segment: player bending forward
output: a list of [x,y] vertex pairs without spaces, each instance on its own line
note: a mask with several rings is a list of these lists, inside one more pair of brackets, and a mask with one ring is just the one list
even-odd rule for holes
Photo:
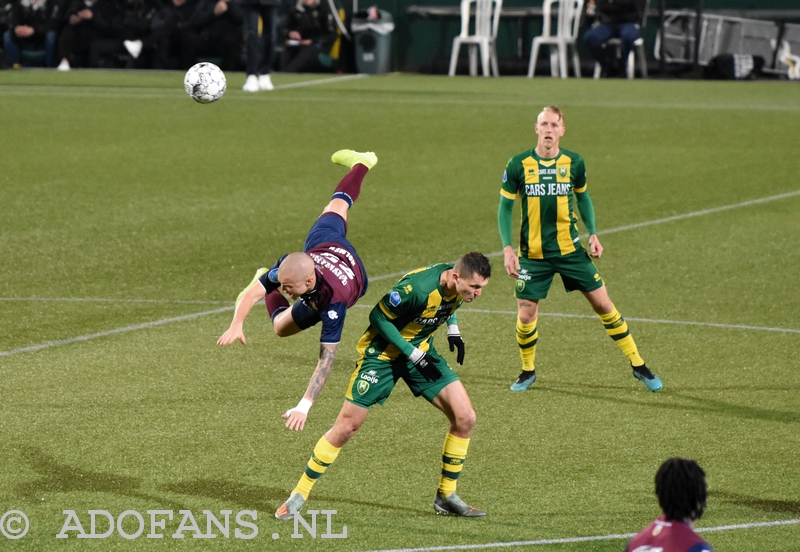
[[436,264],[407,273],[378,303],[370,312],[370,324],[356,347],[360,355],[346,391],[344,404],[332,428],[320,438],[297,485],[275,515],[279,520],[291,520],[296,512],[300,511],[316,481],[336,459],[342,447],[362,425],[372,405],[385,403],[398,379],[403,379],[415,396],[422,396],[447,416],[450,426],[443,449],[441,478],[434,504],[435,513],[472,517],[484,517],[486,512],[469,506],[454,492],[463,466],[476,416],[464,387],[455,372],[435,350],[432,335],[439,326],[448,323],[448,339],[451,351],[458,348],[457,362],[462,365],[465,349],[458,329],[455,311],[465,302],[471,302],[481,294],[491,275],[491,267],[485,255],[473,252],[465,255],[454,264]]
[[[252,281],[238,296],[233,319],[229,327],[218,340],[218,345],[227,345],[237,341],[246,344],[243,328],[244,321],[254,305],[263,299],[278,337],[289,337],[322,321],[319,360],[306,391],[298,405],[284,414],[287,429],[302,430],[309,410],[330,375],[343,328],[347,309],[355,304],[366,292],[368,284],[366,271],[355,249],[346,237],[348,211],[359,195],[362,182],[367,173],[377,162],[377,156],[371,152],[361,153],[350,150],[340,150],[332,155],[332,162],[351,168],[350,172],[341,180],[328,204],[307,235],[303,251],[284,255],[270,269],[260,268]],[[290,296],[296,302],[291,306],[281,292]]]

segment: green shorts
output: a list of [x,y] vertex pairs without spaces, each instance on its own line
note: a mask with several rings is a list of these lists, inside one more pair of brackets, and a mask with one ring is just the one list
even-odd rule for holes
[[584,249],[580,248],[579,250],[566,256],[540,259],[519,258],[520,267],[519,276],[516,282],[515,295],[518,299],[538,300],[546,298],[555,274],[559,273],[567,293],[574,290],[588,292],[598,289],[603,286],[603,281],[591,259]]
[[346,400],[356,405],[368,408],[375,404],[383,404],[389,396],[398,380],[403,378],[415,397],[422,395],[430,403],[448,384],[459,380],[458,375],[436,351],[432,345],[427,352],[439,361],[437,366],[443,374],[439,380],[431,382],[426,380],[408,360],[403,354],[394,361],[380,360],[374,357],[363,357],[356,363],[356,368],[351,376],[345,396]]

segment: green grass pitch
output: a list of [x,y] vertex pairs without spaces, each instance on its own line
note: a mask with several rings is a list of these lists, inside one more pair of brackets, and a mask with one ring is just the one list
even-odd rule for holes
[[[2,550],[374,550],[484,545],[516,550],[622,550],[626,538],[659,515],[652,478],[662,460],[677,455],[698,459],[708,475],[710,498],[700,529],[747,525],[703,534],[720,551],[791,551],[800,548],[800,524],[762,525],[800,519],[800,288],[798,148],[800,141],[800,88],[787,82],[592,81],[508,78],[480,79],[394,75],[315,82],[330,77],[275,75],[275,92],[250,95],[241,92],[244,75],[230,74],[227,94],[214,105],[198,105],[184,94],[180,73],[5,71],[0,77],[0,514],[19,509],[31,520],[28,534],[15,541],[0,535]],[[400,385],[385,406],[377,408],[314,489],[306,508],[334,511],[332,533],[347,525],[347,539],[291,538],[292,527],[271,517],[297,481],[318,438],[334,423],[370,308],[402,272],[433,262],[453,260],[471,249],[490,254],[496,272],[483,296],[459,313],[468,353],[459,371],[479,416],[458,493],[489,514],[482,520],[438,518],[432,509],[446,424],[444,416]],[[646,361],[665,383],[662,393],[647,393],[580,294],[566,294],[557,280],[540,310],[537,384],[524,394],[507,390],[520,368],[514,333],[513,281],[502,270],[496,217],[500,180],[507,158],[535,144],[534,116],[546,104],[558,104],[567,114],[563,146],[585,156],[604,254],[597,264]],[[232,301],[256,271],[284,252],[300,249],[306,232],[345,171],[328,160],[340,147],[376,151],[379,159],[350,215],[350,234],[372,279],[368,294],[350,312],[333,374],[301,433],[287,432],[279,415],[300,399],[316,362],[318,331],[278,340],[260,307],[245,324],[248,346],[217,347],[215,340],[229,325]],[[258,537],[250,540],[231,538],[175,540],[182,510],[190,510],[205,532],[203,512],[257,510]],[[56,538],[66,521],[71,509],[89,532],[89,510],[141,513],[147,525],[141,537],[86,540]],[[160,541],[149,537],[149,510],[173,510]],[[132,534],[138,525],[130,513],[121,527]]]

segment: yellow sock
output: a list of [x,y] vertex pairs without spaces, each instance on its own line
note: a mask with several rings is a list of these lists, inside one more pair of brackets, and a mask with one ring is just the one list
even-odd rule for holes
[[298,482],[297,486],[293,489],[292,493],[299,493],[307,500],[311,489],[316,481],[336,459],[342,447],[335,447],[328,442],[323,435],[317,443],[303,475]]
[[445,440],[442,453],[442,473],[439,485],[439,491],[440,495],[446,497],[455,492],[457,484],[457,480],[460,475],[467,452],[470,440],[469,438],[460,438],[448,433]]
[[528,324],[523,324],[518,317],[516,323],[516,334],[517,340],[520,350],[520,355],[522,362],[522,371],[534,371],[534,362],[536,350],[536,344],[538,340],[537,319]]
[[633,338],[630,334],[627,323],[614,306],[612,312],[604,314],[598,314],[608,334],[618,345],[634,367],[643,366],[645,363],[639,354],[638,349]]

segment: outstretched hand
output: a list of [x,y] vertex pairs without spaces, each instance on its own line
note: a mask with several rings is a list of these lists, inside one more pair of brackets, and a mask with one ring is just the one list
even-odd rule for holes
[[291,430],[300,431],[304,430],[304,425],[308,415],[301,412],[294,408],[289,410],[281,416],[286,420],[285,427]]
[[243,332],[243,328],[230,328],[224,332],[217,342],[218,345],[228,345],[238,340],[244,345],[246,345],[246,339]]

